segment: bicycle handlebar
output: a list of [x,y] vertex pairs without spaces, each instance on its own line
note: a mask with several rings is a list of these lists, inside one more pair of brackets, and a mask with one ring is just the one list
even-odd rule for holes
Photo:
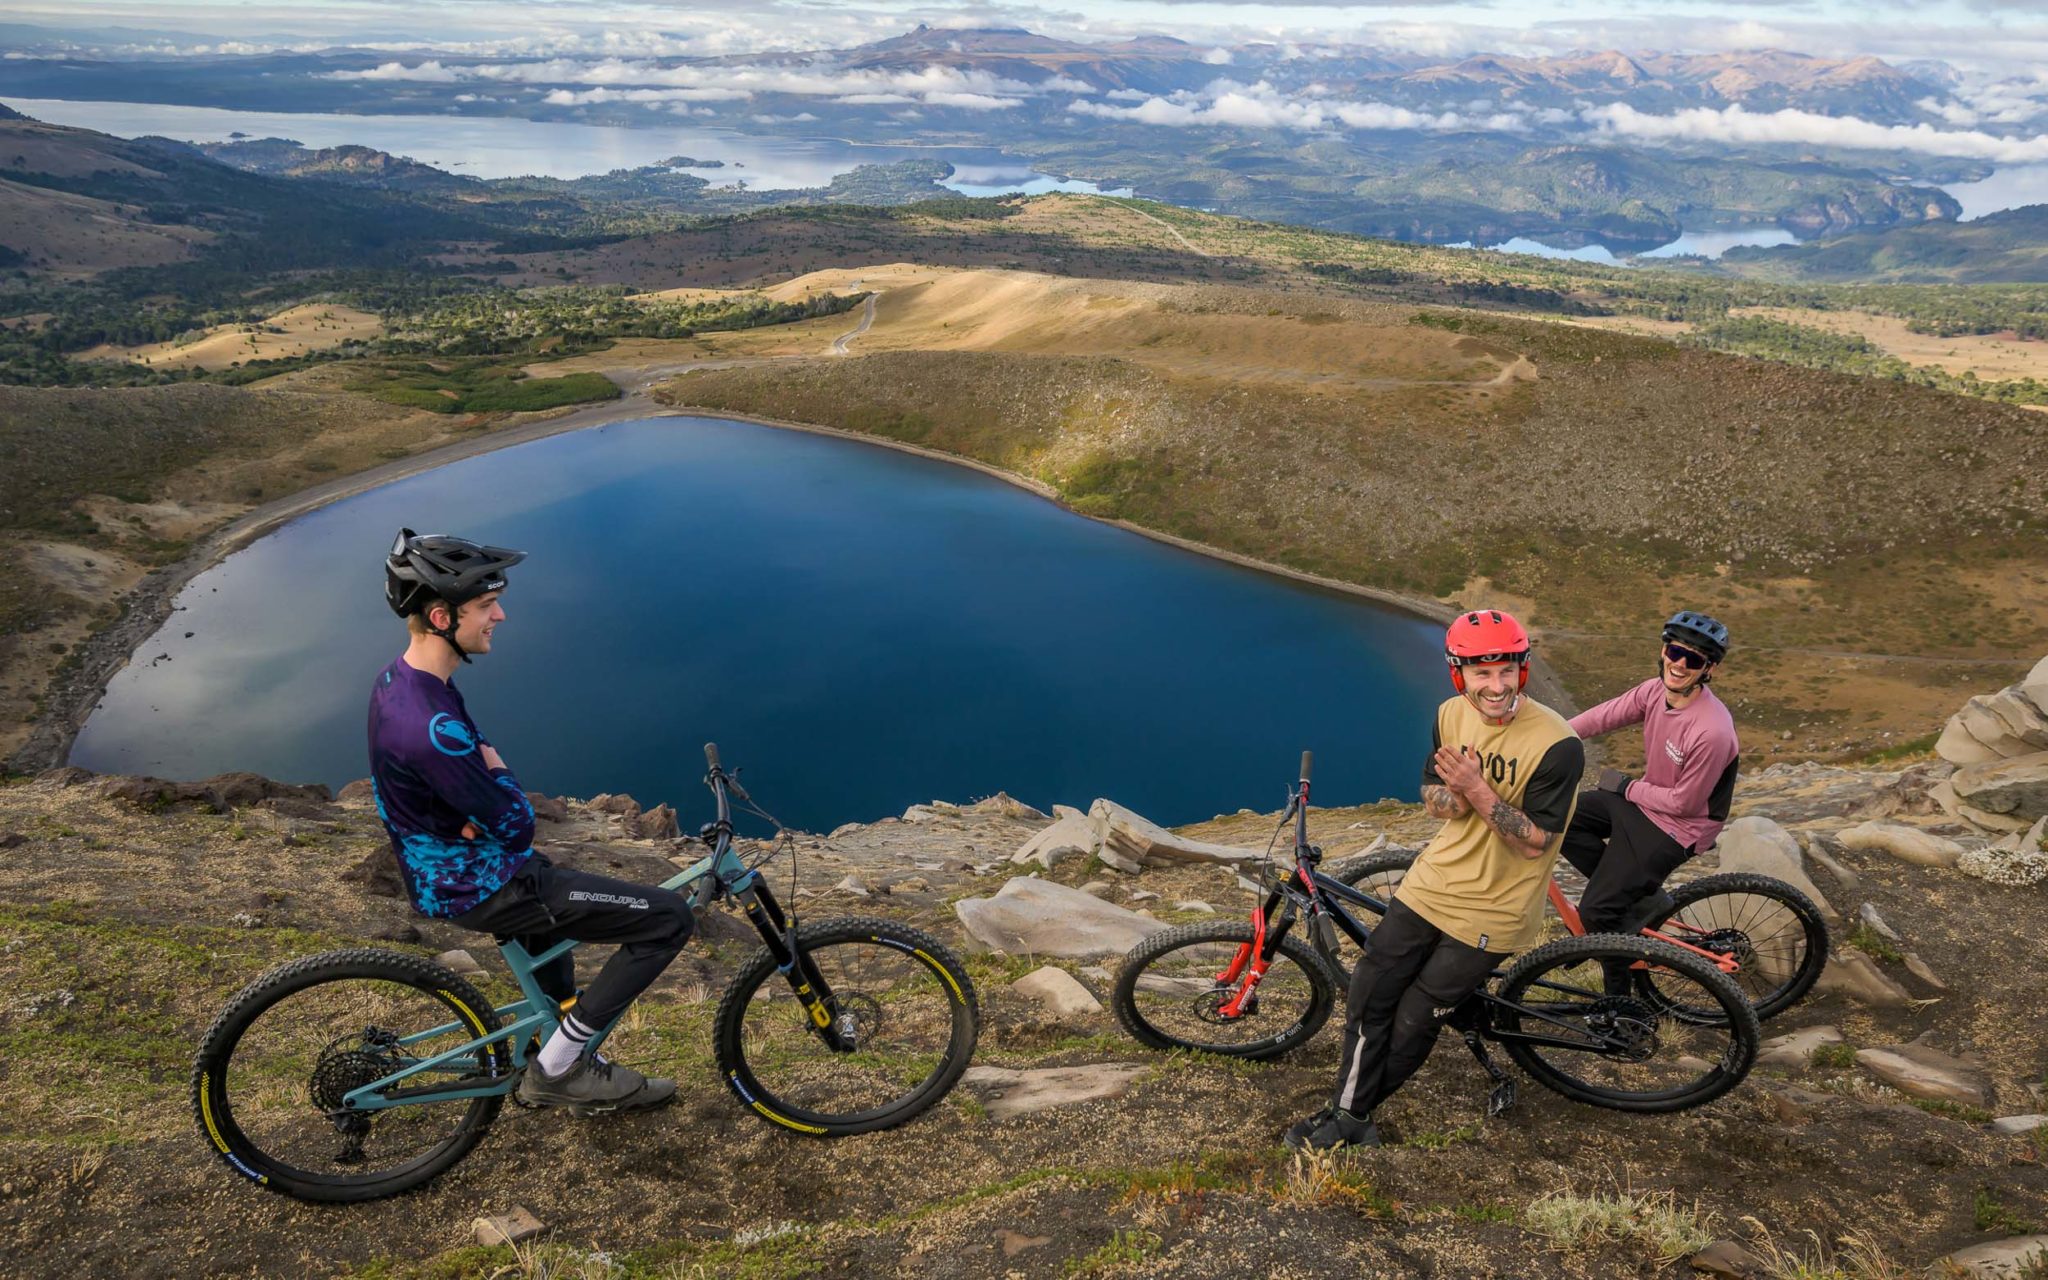
[[1299,781],[1306,783],[1311,780],[1313,759],[1313,752],[1305,750],[1301,753]]
[[715,771],[721,769],[721,761],[718,746],[714,743],[706,742],[703,749],[708,766]]

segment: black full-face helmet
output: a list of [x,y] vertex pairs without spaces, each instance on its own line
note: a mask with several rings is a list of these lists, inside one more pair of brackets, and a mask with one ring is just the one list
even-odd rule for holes
[[[387,602],[395,614],[405,618],[425,609],[431,601],[442,601],[455,608],[488,593],[506,589],[505,570],[526,558],[525,552],[480,544],[451,535],[420,535],[409,529],[400,530],[385,561],[385,589]],[[447,629],[429,628],[444,639],[468,662],[468,656],[455,639],[452,619]]]
[[1689,610],[1676,613],[1664,625],[1661,638],[1667,643],[1674,642],[1691,647],[1706,655],[1711,662],[1718,663],[1725,659],[1729,646],[1729,633],[1727,627],[1710,616]]

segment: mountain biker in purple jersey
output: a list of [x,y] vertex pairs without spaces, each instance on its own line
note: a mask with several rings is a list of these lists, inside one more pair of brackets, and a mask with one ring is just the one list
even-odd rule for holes
[[521,1079],[517,1099],[529,1106],[561,1106],[582,1114],[658,1106],[674,1098],[675,1084],[610,1062],[587,1047],[677,956],[695,929],[686,900],[666,890],[557,867],[532,848],[535,816],[515,776],[472,719],[452,678],[460,665],[492,650],[495,629],[504,621],[505,570],[525,559],[525,553],[407,529],[400,532],[384,564],[387,604],[409,624],[410,644],[374,681],[367,724],[374,796],[412,903],[420,913],[503,939],[512,938],[536,954],[565,939],[617,944],[619,948],[578,998],[572,956],[565,954],[534,974],[543,991],[564,1005],[565,1014]]
[[[1688,609],[1672,616],[1663,627],[1658,674],[1625,692],[1574,717],[1570,727],[1583,738],[1593,738],[1632,724],[1642,724],[1646,763],[1643,778],[1632,778],[1610,767],[1600,770],[1597,788],[1583,795],[1562,844],[1562,856],[1589,879],[1577,909],[1587,933],[1622,930],[1633,905],[1658,889],[1673,870],[1714,843],[1727,818],[1736,777],[1739,743],[1729,709],[1708,687],[1729,649],[1728,628],[1709,616]],[[1629,989],[1626,969],[1616,964],[1607,972],[1607,990],[1618,994]]]

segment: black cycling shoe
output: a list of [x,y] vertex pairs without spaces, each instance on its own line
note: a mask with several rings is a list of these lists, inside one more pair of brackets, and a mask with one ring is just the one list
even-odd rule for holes
[[1294,1150],[1328,1150],[1346,1147],[1378,1147],[1383,1144],[1376,1125],[1370,1116],[1360,1117],[1332,1106],[1324,1108],[1290,1127],[1284,1137],[1285,1145]]
[[671,1079],[645,1077],[635,1070],[594,1055],[585,1055],[559,1076],[548,1076],[537,1062],[530,1064],[515,1094],[520,1105],[528,1107],[561,1107],[581,1116],[626,1110],[638,1110],[665,1104],[673,1099],[677,1087]]

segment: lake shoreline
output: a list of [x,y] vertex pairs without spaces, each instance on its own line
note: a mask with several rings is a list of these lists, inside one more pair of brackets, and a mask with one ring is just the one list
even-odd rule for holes
[[[194,578],[288,522],[347,498],[457,462],[521,444],[622,421],[699,417],[815,434],[903,452],[979,472],[1049,502],[1072,515],[1113,526],[1182,551],[1385,607],[1431,622],[1444,623],[1456,613],[1445,601],[1326,578],[1124,521],[1084,515],[1063,503],[1050,485],[972,458],[833,427],[656,401],[647,392],[632,392],[610,402],[525,421],[318,484],[251,509],[203,538],[183,559],[149,574],[128,593],[120,618],[81,644],[74,680],[53,690],[29,738],[7,763],[9,771],[32,774],[67,764],[73,744],[112,681],[171,616],[177,596]],[[1532,694],[1567,715],[1576,707],[1558,677],[1539,657],[1531,667]]]

